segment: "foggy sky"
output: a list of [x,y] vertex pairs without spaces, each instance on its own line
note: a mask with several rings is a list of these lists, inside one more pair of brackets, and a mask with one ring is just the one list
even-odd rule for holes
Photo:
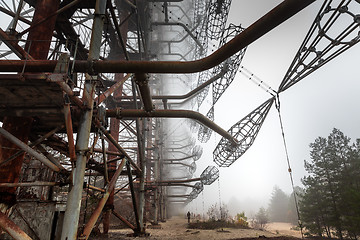
[[[327,137],[334,128],[338,128],[353,141],[360,136],[359,122],[360,88],[358,59],[360,49],[359,44],[352,48],[313,73],[280,95],[282,119],[295,185],[302,186],[300,179],[306,175],[304,168],[304,160],[310,160],[309,153],[309,146],[318,136]],[[245,210],[248,214],[256,212],[260,206],[267,207],[274,185],[278,186],[289,195],[292,191],[278,116],[276,109],[273,105],[252,147],[240,158],[228,168],[220,168],[220,181],[204,187],[204,192],[186,208],[199,212],[220,201],[228,205],[229,209],[239,212]],[[251,71],[276,90],[281,82],[323,1],[318,1],[249,46],[241,64]],[[223,128],[228,129],[234,124],[271,96],[240,73],[237,73],[235,80],[215,106],[215,122]],[[242,0],[233,1],[228,21],[247,27],[282,1]],[[212,151],[221,138],[214,133],[208,143],[204,145],[204,155],[198,162],[198,175],[208,165],[215,165],[212,161]],[[229,212],[234,216],[236,212]]]

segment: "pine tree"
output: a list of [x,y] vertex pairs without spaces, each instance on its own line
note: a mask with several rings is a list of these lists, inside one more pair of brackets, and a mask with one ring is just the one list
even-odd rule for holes
[[350,138],[346,137],[339,129],[334,129],[327,138],[318,137],[314,143],[310,144],[311,150],[310,152],[311,162],[305,161],[305,169],[310,175],[301,179],[305,187],[305,191],[300,207],[303,222],[305,227],[312,233],[321,236],[325,233],[328,237],[332,237],[330,230],[336,230],[336,236],[342,239],[344,236],[356,239],[359,235],[360,217],[360,187],[360,173],[360,140],[357,140],[356,144],[350,145]]
[[268,209],[270,217],[270,220],[274,222],[287,222],[288,217],[287,216],[287,212],[289,201],[289,196],[284,192],[278,186],[274,186]]

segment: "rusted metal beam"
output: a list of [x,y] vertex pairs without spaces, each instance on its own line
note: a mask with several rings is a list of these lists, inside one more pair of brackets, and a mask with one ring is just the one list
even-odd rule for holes
[[[118,152],[106,150],[106,154],[111,155],[122,157],[124,157],[124,154],[120,152]],[[93,151],[98,153],[102,153],[102,149],[96,148],[94,148]]]
[[20,240],[32,240],[23,230],[7,217],[4,213],[0,212],[0,227],[8,233],[13,239]]
[[150,112],[146,112],[145,110],[129,109],[114,109],[116,110],[110,109],[112,110],[107,110],[106,115],[108,117],[127,118],[131,119],[136,118],[144,118],[148,117],[161,118],[189,118],[197,121],[210,128],[222,136],[227,139],[232,143],[236,145],[239,142],[234,138],[226,131],[220,127],[212,121],[203,115],[198,112],[193,111],[189,110],[163,110],[161,109],[157,110],[153,110]]
[[[76,61],[74,65],[74,72],[102,73],[100,72],[112,73],[192,73],[206,70],[218,65],[228,58],[249,45],[312,3],[316,0],[285,0],[272,10],[266,14],[227,43],[222,47],[209,56],[199,60],[185,62],[177,61],[98,61],[94,60],[86,61]],[[5,72],[21,71],[25,67],[25,71],[32,72],[46,71],[51,72],[55,67],[57,61],[31,61],[25,62],[21,60],[0,60],[0,71]]]
[[52,154],[48,152],[43,144],[39,144],[34,147],[40,152],[48,159],[59,168],[61,173],[66,175],[69,174],[71,173],[69,172],[60,164],[59,160],[55,158]]
[[[13,12],[8,10],[8,9],[5,8],[0,6],[0,11],[14,18],[16,17],[16,13]],[[19,16],[19,18],[18,19],[25,23],[29,25],[31,24],[31,21],[23,17]]]
[[[121,33],[121,29],[119,24],[118,21],[114,8],[110,0],[108,0],[108,4],[107,5],[109,9],[111,17],[113,21],[116,32],[118,36],[118,41],[119,41],[121,46],[124,53],[125,59],[128,60],[129,60],[129,55],[127,51],[125,43]],[[121,19],[121,23],[122,21],[124,19]]]
[[55,16],[65,11],[82,1],[83,0],[74,0],[67,5],[60,9],[59,9],[41,20],[32,25],[28,28],[17,34],[19,37],[25,35],[23,34],[27,33],[33,29],[39,26],[45,22],[49,20]]
[[56,186],[61,184],[62,183],[54,182],[50,182],[37,181],[33,182],[29,182],[13,183],[0,183],[0,187],[25,187],[42,186]]
[[129,182],[129,186],[131,194],[135,219],[137,227],[136,227],[135,231],[139,233],[140,231],[141,233],[141,229],[139,215],[138,206],[136,200],[135,192],[134,187],[131,170],[129,162],[126,163],[126,164],[128,176]]
[[0,27],[0,38],[20,59],[24,59],[33,60],[35,59],[29,54],[20,46],[17,43],[18,40],[16,39],[11,39],[6,32],[4,32]]
[[49,160],[44,156],[40,154],[27,145],[23,142],[14,136],[4,129],[5,128],[0,127],[0,134],[1,134],[10,141],[15,144],[30,155],[37,159],[43,163],[48,167],[54,171],[58,172],[60,171],[59,167],[58,167]]
[[171,183],[169,184],[175,183],[173,184],[180,183],[186,183],[190,182],[199,181],[202,179],[200,178],[193,178],[193,179],[177,180],[168,180],[160,181],[156,181],[156,183],[162,184]]
[[56,82],[68,96],[79,108],[84,109],[87,107],[83,101],[79,98],[76,95],[71,89],[69,85],[63,81],[56,81]]
[[98,105],[101,103],[113,93],[120,87],[122,86],[124,82],[132,76],[132,74],[128,74],[123,78],[122,78],[114,84],[112,86],[99,96],[95,98],[94,102]]
[[93,186],[89,184],[87,184],[87,188],[97,191],[104,193],[106,193],[106,190]]
[[66,129],[68,141],[69,153],[70,161],[75,162],[76,160],[75,144],[73,134],[73,129],[72,122],[70,105],[69,103],[65,103],[64,106],[64,113]]
[[[41,137],[35,141],[30,144],[29,143],[29,147],[33,147],[38,145],[39,144],[47,138],[51,136],[55,133],[63,128],[63,126],[60,126],[45,134]],[[7,163],[7,162],[11,161],[21,155],[25,151],[21,150],[16,153],[2,162],[0,163],[0,167]]]
[[103,196],[98,203],[98,204],[91,216],[89,220],[86,224],[83,231],[82,236],[84,240],[88,239],[92,230],[100,215],[111,192],[114,188],[116,184],[116,182],[122,170],[126,163],[126,159],[123,159],[121,163],[119,165],[106,190],[106,192]]
[[133,225],[123,217],[114,210],[112,210],[113,215],[115,216],[126,225],[130,228],[135,231],[136,229],[134,225]]

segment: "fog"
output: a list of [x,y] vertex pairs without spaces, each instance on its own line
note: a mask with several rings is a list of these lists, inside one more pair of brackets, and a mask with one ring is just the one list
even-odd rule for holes
[[[360,137],[360,130],[358,126],[360,115],[358,111],[360,103],[359,94],[360,87],[358,62],[356,57],[360,51],[360,46],[356,45],[302,80],[284,92],[280,94],[281,114],[286,142],[295,185],[302,187],[301,180],[306,174],[304,167],[304,160],[310,160],[309,153],[309,146],[318,136],[327,137],[333,128],[337,128],[353,140]],[[201,213],[206,212],[209,206],[221,202],[227,205],[231,216],[244,210],[248,216],[256,213],[261,206],[267,208],[273,187],[276,185],[289,195],[292,191],[277,109],[273,105],[253,145],[247,152],[228,168],[220,168],[220,178],[210,186],[205,186],[204,191],[184,209]],[[306,34],[323,1],[317,1],[301,12],[252,44],[248,47],[241,65],[245,67],[274,89],[277,89]],[[215,122],[226,130],[271,96],[239,72],[234,81],[215,106]],[[243,1],[233,1],[228,21],[246,27],[277,5],[280,1],[241,0]],[[212,151],[222,137],[213,133],[208,143],[203,145],[204,151],[202,158],[197,163],[198,167],[195,175],[199,175],[206,166],[212,164]]]

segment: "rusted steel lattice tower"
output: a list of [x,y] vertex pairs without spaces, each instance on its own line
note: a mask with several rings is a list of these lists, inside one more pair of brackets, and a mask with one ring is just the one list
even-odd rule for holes
[[[169,216],[171,207],[177,204],[185,204],[197,197],[204,187],[219,178],[219,171],[213,165],[206,168],[199,177],[195,177],[196,163],[204,152],[191,135],[201,127],[198,133],[199,141],[206,142],[213,130],[225,139],[230,147],[239,144],[236,138],[213,122],[214,116],[213,106],[231,82],[248,45],[314,1],[286,0],[264,17],[246,29],[233,25],[225,26],[232,0],[86,0],[13,0],[0,2],[2,27],[0,31],[0,116],[2,123],[0,130],[0,225],[5,232],[1,235],[18,239],[87,239],[93,230],[107,233],[119,220],[136,234],[145,234],[145,223],[157,224]],[[213,104],[201,106],[210,91]],[[219,49],[212,53],[208,46],[218,44]],[[200,107],[210,110],[204,115],[199,112]]]

